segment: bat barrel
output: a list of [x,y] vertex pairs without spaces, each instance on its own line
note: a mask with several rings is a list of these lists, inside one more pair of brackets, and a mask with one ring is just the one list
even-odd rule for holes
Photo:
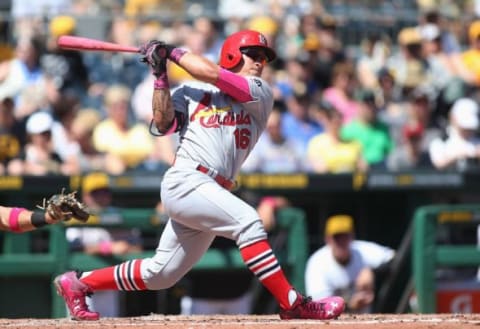
[[66,36],[60,36],[57,41],[58,46],[63,49],[77,50],[96,51],[126,52],[139,53],[139,48],[137,47],[122,45],[114,43],[93,39],[84,37],[72,36],[64,35]]

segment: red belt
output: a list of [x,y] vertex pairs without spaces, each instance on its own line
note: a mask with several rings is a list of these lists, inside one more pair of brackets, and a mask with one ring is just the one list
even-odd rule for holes
[[196,169],[197,170],[203,173],[211,176],[219,185],[228,190],[232,190],[235,186],[235,182],[232,181],[218,174],[214,175],[210,175],[210,171],[208,168],[201,165],[198,165]]

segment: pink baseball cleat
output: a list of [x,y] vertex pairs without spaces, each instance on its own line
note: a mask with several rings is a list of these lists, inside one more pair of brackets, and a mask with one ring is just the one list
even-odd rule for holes
[[280,318],[285,320],[292,319],[309,319],[326,320],[338,318],[345,308],[345,303],[343,298],[336,296],[324,298],[313,302],[311,297],[306,297],[299,294],[297,299],[290,309],[287,310],[283,309],[280,312]]
[[62,296],[70,312],[72,319],[77,320],[99,320],[99,313],[90,311],[86,303],[86,296],[92,293],[89,287],[78,279],[76,272],[70,271],[58,276],[54,279],[54,283],[57,289],[57,293]]

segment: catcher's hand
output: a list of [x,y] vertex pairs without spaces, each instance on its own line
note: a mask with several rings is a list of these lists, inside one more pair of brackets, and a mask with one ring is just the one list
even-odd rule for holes
[[140,61],[147,63],[151,66],[153,70],[153,74],[157,77],[166,72],[166,63],[167,59],[171,52],[174,47],[161,41],[153,40],[145,44],[140,47],[140,53],[145,56]]
[[45,210],[53,219],[65,221],[70,219],[73,217],[83,222],[87,221],[90,215],[85,205],[78,201],[75,195],[76,191],[65,195],[63,189],[61,194],[56,194],[50,197],[48,200],[44,199],[43,207],[37,206],[41,209]]

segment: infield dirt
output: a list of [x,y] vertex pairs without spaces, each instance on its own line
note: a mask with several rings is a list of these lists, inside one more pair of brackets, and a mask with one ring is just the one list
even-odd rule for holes
[[284,321],[279,319],[277,315],[267,315],[197,316],[191,316],[161,315],[153,314],[149,316],[126,318],[103,318],[98,321],[90,322],[81,322],[68,319],[0,319],[0,328],[37,329],[41,328],[70,329],[92,328],[111,329],[155,328],[170,329],[196,329],[200,328],[229,329],[247,328],[258,329],[311,329],[315,328],[336,329],[356,328],[365,329],[369,328],[376,329],[416,329],[420,328],[437,329],[480,329],[480,315],[472,314],[400,314],[341,315],[340,319],[329,321],[295,320]]

